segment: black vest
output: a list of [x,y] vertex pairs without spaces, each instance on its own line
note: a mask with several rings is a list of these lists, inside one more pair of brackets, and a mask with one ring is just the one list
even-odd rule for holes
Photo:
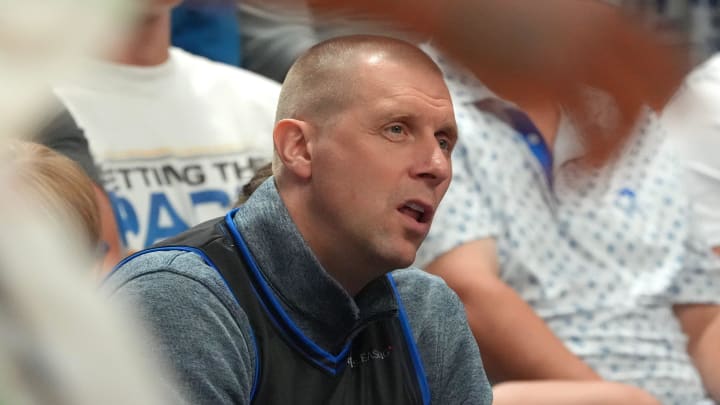
[[403,307],[391,275],[375,280],[393,296],[398,308],[380,315],[356,327],[350,334],[343,349],[337,354],[329,354],[305,336],[290,319],[271,290],[232,220],[235,211],[231,211],[226,217],[208,221],[141,253],[160,250],[185,250],[200,255],[206,263],[218,272],[249,319],[254,335],[256,366],[251,398],[253,404],[309,405],[328,404],[393,404],[430,404],[430,394],[423,368]]

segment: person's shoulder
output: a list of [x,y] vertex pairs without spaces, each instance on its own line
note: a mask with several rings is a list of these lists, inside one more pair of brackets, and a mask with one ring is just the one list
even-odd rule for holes
[[433,286],[440,286],[445,284],[443,280],[439,277],[422,270],[422,269],[415,267],[408,267],[408,268],[396,270],[390,273],[393,279],[398,287],[405,284],[414,285],[420,285],[428,287]]
[[192,284],[201,286],[216,295],[221,296],[227,295],[226,289],[223,279],[216,270],[204,262],[202,257],[192,252],[180,250],[161,250],[153,251],[142,251],[122,261],[104,281],[103,288],[111,293],[122,289],[131,284],[136,288],[157,284],[156,280],[161,278],[166,287],[175,286],[180,289],[182,285]]
[[171,56],[182,70],[188,74],[201,75],[205,80],[223,83],[229,85],[241,85],[248,92],[268,92],[272,94],[279,94],[280,88],[280,84],[269,78],[239,67],[213,61],[204,57],[193,54],[179,48],[173,47],[170,50]]
[[249,398],[254,379],[256,346],[251,324],[246,313],[215,269],[206,264],[202,257],[192,252],[177,250],[152,250],[139,253],[124,261],[106,280],[102,287],[110,298],[122,306],[141,322],[151,336],[148,341],[154,350],[161,354],[172,369],[190,403],[232,403],[231,398]]
[[454,293],[447,285],[442,278],[439,277],[417,268],[412,267],[406,269],[396,270],[391,273],[399,294],[403,301],[407,302],[406,307],[411,305],[428,304],[435,304],[439,302],[446,302],[453,301],[455,297]]
[[400,300],[416,339],[424,335],[426,337],[433,336],[437,337],[449,328],[457,327],[466,321],[464,309],[459,298],[451,288],[439,277],[416,268],[393,271],[391,275],[395,283]]

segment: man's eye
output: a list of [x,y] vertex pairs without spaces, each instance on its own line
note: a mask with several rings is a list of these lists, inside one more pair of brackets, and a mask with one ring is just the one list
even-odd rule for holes
[[449,150],[451,145],[447,139],[440,138],[439,140],[438,138],[438,143],[441,149],[445,150]]
[[439,145],[441,149],[447,151],[451,151],[453,146],[450,140],[444,135],[441,135],[436,137]]
[[393,124],[385,127],[385,133],[389,140],[398,141],[404,138],[408,133],[407,129],[404,125],[400,124]]

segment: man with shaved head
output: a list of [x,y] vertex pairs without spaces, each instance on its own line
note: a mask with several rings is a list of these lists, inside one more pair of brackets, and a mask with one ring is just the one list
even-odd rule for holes
[[458,137],[451,100],[439,69],[423,52],[406,42],[375,36],[356,36],[333,39],[313,47],[294,64],[282,88],[273,135],[275,154],[271,175],[238,209],[127,259],[109,278],[105,286],[116,296],[133,301],[152,331],[157,349],[166,357],[191,404],[491,404],[492,397],[477,347],[457,296],[439,279],[415,269],[396,270],[410,266],[430,227],[435,210],[448,187],[452,173],[450,155]]

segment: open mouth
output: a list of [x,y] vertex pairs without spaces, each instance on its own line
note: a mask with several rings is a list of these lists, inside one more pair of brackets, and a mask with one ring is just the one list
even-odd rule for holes
[[432,219],[433,209],[432,207],[428,205],[421,202],[415,201],[408,201],[398,208],[401,213],[415,219],[418,223],[428,223]]

